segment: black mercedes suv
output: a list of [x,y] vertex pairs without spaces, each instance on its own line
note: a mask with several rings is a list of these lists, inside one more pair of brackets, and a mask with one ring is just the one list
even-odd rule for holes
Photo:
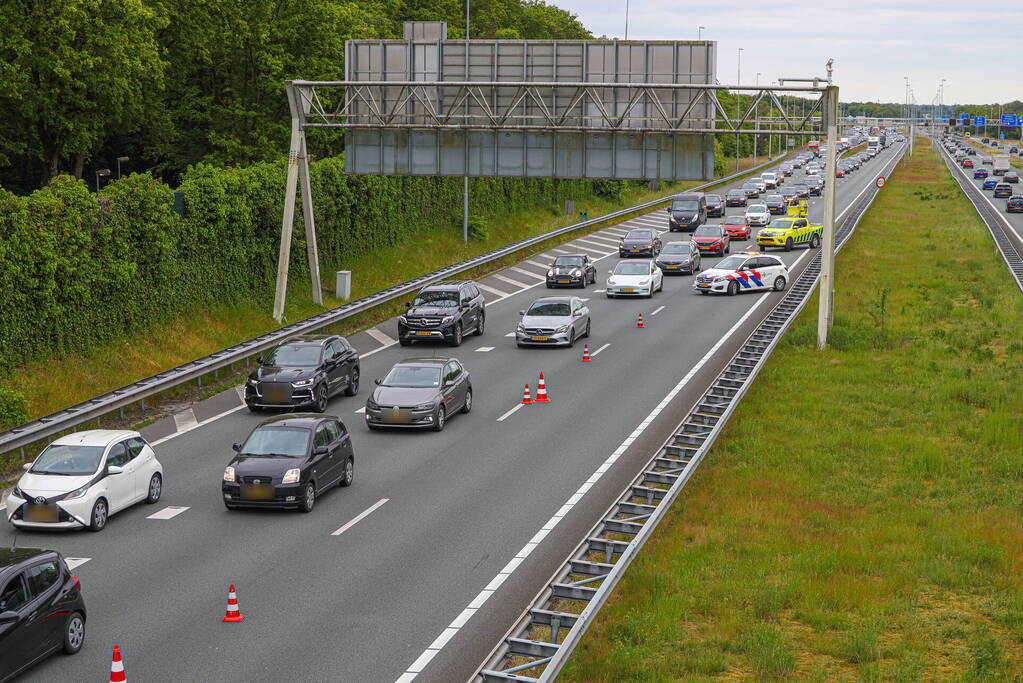
[[485,326],[485,300],[477,285],[471,281],[447,281],[428,286],[421,290],[414,300],[406,303],[407,310],[405,314],[398,317],[398,340],[402,346],[409,346],[413,341],[428,340],[445,341],[453,346],[459,346],[463,339],[463,335],[472,332],[477,336],[483,335]]
[[268,408],[310,407],[317,412],[324,412],[330,397],[342,391],[348,396],[353,396],[358,392],[360,370],[359,355],[345,338],[335,335],[309,335],[296,337],[274,348],[259,359],[260,366],[251,373],[245,385],[245,403],[253,413]]
[[71,572],[60,553],[55,551],[30,548],[2,548],[0,552],[0,681],[6,681],[60,650],[67,654],[76,654],[82,647],[85,637],[86,610],[79,581]]

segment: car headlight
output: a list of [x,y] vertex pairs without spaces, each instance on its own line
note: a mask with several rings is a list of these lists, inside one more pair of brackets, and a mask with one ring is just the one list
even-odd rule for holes
[[555,275],[554,271],[555,270],[551,269],[547,271],[547,277],[554,277]]
[[247,380],[246,384],[251,387],[256,387],[258,384],[257,380],[251,378]]
[[557,328],[555,332],[557,334],[567,332],[568,326],[566,326],[568,325]]
[[638,283],[642,286],[644,286],[649,285],[651,281],[650,279],[645,279],[647,280],[643,280]]
[[75,499],[83,497],[87,492],[91,486],[91,484],[86,484],[72,492],[68,494],[65,498],[67,500],[71,499]]
[[407,319],[404,315],[400,315],[399,317],[398,315],[398,322],[401,324],[407,324]]
[[713,283],[719,283],[723,282],[728,278],[724,277],[718,277],[714,278]]
[[229,466],[225,468],[223,480],[227,482],[232,482],[232,483],[236,481],[235,468]]
[[12,494],[20,498],[25,500],[29,500],[31,498],[25,492],[20,489],[20,487],[16,486],[13,491]]
[[311,379],[299,380],[292,382],[293,387],[304,387],[309,386],[314,383],[314,378],[309,378]]
[[576,277],[578,277],[582,275],[582,270],[577,268],[572,271],[572,275]]
[[300,479],[300,468],[293,468],[286,471],[283,477],[282,482],[284,484],[291,484],[298,483]]
[[680,262],[681,265],[688,265],[690,261],[688,258],[684,258],[686,259],[682,259]]
[[616,284],[617,283],[613,280],[614,279],[609,277],[607,280],[607,285],[612,286]]
[[432,402],[428,402],[426,403],[422,403],[415,406],[415,410],[429,410],[434,408],[435,404]]
[[377,410],[380,406],[371,399],[367,399],[366,404],[366,410]]
[[517,326],[516,330],[521,333],[524,333],[525,329],[523,325],[520,322]]
[[455,319],[454,318],[453,316],[446,316],[442,319],[441,324],[446,324],[451,322]]

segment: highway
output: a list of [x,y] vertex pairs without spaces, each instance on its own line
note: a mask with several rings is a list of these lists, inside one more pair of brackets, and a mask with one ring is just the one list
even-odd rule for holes
[[[1017,251],[1023,254],[1023,213],[1006,213],[1006,198],[993,198],[993,190],[981,190],[985,201],[1003,218],[1005,224],[1009,229],[1009,235]],[[975,156],[967,157],[975,163],[975,168],[963,168],[960,163],[953,160],[954,165],[966,180],[980,189],[985,179],[973,179],[973,173],[978,168],[988,169],[989,175],[993,167],[990,163],[986,165],[981,162],[985,159],[991,160],[996,155],[1005,154],[1008,150],[999,150],[983,144],[978,140],[959,140],[973,143],[977,147],[983,149]],[[1023,194],[1023,183],[1013,185],[1014,194]],[[1019,170],[1014,165],[1013,170]],[[1017,159],[1013,154],[1012,159]]]
[[[356,457],[355,485],[325,493],[309,516],[289,511],[226,511],[219,486],[232,446],[265,417],[237,408],[237,395],[225,395],[194,415],[201,423],[167,438],[147,431],[165,468],[165,496],[155,507],[140,505],[113,517],[103,533],[17,533],[17,545],[49,547],[75,559],[89,613],[86,645],[76,657],[53,657],[24,677],[33,681],[105,680],[112,643],[120,644],[129,681],[217,680],[392,681],[462,681],[469,677],[553,571],[683,417],[711,379],[780,295],[759,292],[732,297],[703,297],[691,291],[691,276],[666,277],[664,291],[651,299],[607,300],[601,290],[608,270],[618,261],[616,241],[630,227],[666,227],[663,208],[581,238],[481,280],[488,299],[486,335],[468,337],[460,348],[429,346],[400,348],[394,319],[350,339],[363,355],[360,395],[332,400],[327,412],[338,415],[352,431]],[[471,415],[454,415],[443,432],[368,432],[360,412],[373,381],[398,360],[419,355],[457,356],[470,370],[475,398]],[[598,259],[598,284],[580,292],[592,310],[594,363],[580,363],[581,343],[574,349],[518,349],[509,335],[532,298],[548,294],[542,280],[546,264],[559,254],[581,250]],[[899,147],[894,145],[847,178],[837,180],[838,212],[866,189]],[[543,370],[553,403],[516,408],[526,381],[533,387]],[[631,434],[635,439],[581,498],[572,495]],[[236,583],[244,623],[221,624],[229,583]],[[663,398],[702,360],[702,369],[650,420]],[[778,253],[799,272],[808,250]],[[561,509],[565,518],[547,534],[540,529]],[[811,199],[811,219],[821,221],[823,199]],[[536,550],[519,563],[513,558],[533,538]],[[12,527],[4,525],[0,541],[9,545],[15,540]],[[688,239],[684,234],[664,233],[663,241]],[[646,329],[635,329],[638,313],[644,314]]]

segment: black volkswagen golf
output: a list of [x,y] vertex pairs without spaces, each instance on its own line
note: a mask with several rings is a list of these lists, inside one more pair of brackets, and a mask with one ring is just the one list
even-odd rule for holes
[[349,431],[337,417],[300,413],[268,419],[257,426],[242,444],[234,444],[235,455],[225,469],[222,480],[222,492],[225,505],[228,509],[243,507],[265,507],[296,508],[304,512],[310,512],[319,496],[335,485],[346,487],[352,484],[354,472],[354,454]]
[[79,581],[70,571],[59,552],[30,548],[0,549],[0,681],[7,681],[61,649],[65,654],[75,654],[81,649],[85,638],[86,610]]
[[334,335],[311,335],[296,337],[274,348],[260,359],[260,366],[250,374],[245,386],[245,403],[253,413],[268,408],[297,407],[309,407],[318,412],[324,412],[330,397],[342,391],[348,396],[354,396],[358,392],[360,370],[359,355],[345,338]]

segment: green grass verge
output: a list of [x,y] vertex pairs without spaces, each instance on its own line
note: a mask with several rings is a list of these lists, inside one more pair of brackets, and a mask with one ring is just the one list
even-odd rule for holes
[[955,681],[1012,680],[1023,668],[1023,395],[1019,390],[1023,302],[987,232],[927,141],[918,137],[914,158],[896,171],[837,260],[836,313],[829,349],[816,352],[816,298],[787,334],[687,488],[632,566],[560,677],[564,681],[816,680]]

